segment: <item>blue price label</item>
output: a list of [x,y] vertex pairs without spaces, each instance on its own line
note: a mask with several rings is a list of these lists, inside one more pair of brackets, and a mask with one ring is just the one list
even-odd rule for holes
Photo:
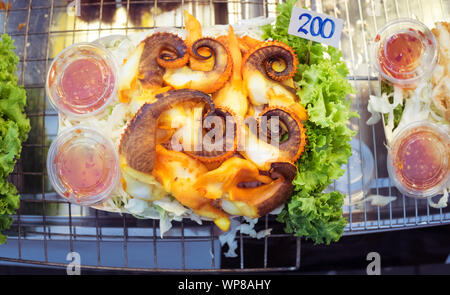
[[292,13],[288,33],[299,37],[314,41],[323,43],[338,48],[343,26],[343,20],[315,12],[303,9],[299,7],[294,7]]

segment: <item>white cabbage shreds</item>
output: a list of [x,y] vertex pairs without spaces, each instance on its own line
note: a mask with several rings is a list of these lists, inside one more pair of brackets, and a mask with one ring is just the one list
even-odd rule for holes
[[443,190],[443,195],[440,197],[438,202],[436,203],[434,202],[432,197],[429,197],[428,199],[428,203],[430,207],[438,209],[445,208],[447,207],[448,203],[448,199],[450,187],[450,184],[448,187]]
[[381,118],[380,114],[384,114],[388,113],[394,110],[395,106],[389,102],[389,98],[393,96],[392,92],[391,94],[382,93],[382,95],[380,96],[370,95],[370,98],[368,104],[368,110],[371,114],[372,116],[368,119],[366,123],[369,125],[372,125],[378,123]]
[[[396,130],[400,130],[404,126],[410,123],[417,121],[426,120],[429,116],[431,109],[430,110],[431,100],[430,101],[432,89],[431,83],[427,83],[420,83],[414,91],[410,92],[410,97],[405,101],[405,105],[400,122],[396,129]],[[393,134],[395,136],[395,130]]]
[[[435,111],[431,98],[433,89],[431,81],[423,81],[413,90],[403,90],[398,87],[394,87],[394,92],[389,94],[383,93],[379,96],[371,95],[368,104],[368,110],[371,114],[371,117],[366,122],[369,126],[378,123],[381,118],[381,114],[388,114],[388,118],[384,127],[387,141],[390,142],[396,133],[396,131],[401,129],[404,126],[415,121],[428,120],[441,125],[448,130],[449,129],[444,117],[439,113]],[[394,129],[394,110],[397,106],[404,104],[404,108],[398,126]],[[392,98],[393,103],[388,102]]]
[[176,216],[180,216],[184,215],[190,211],[189,209],[185,207],[177,201],[176,200],[172,200],[168,197],[164,197],[163,199],[159,200],[153,202],[154,204],[159,206],[166,211],[172,213]]
[[[394,86],[394,93],[387,94],[382,92],[381,96],[370,95],[370,98],[368,104],[368,110],[371,114],[371,117],[365,122],[369,125],[377,124],[381,118],[381,114],[388,114],[388,120],[385,124],[385,131],[387,140],[390,141],[394,127],[394,109],[399,105],[403,104],[403,96],[402,89]],[[390,98],[393,98],[393,102],[390,104]]]
[[230,228],[228,231],[224,233],[219,236],[219,241],[221,246],[228,245],[228,251],[224,255],[231,258],[233,257],[237,257],[236,248],[237,250],[238,245],[236,240],[236,236],[239,230],[242,233],[254,238],[260,239],[270,235],[272,229],[270,228],[262,230],[258,232],[255,231],[254,227],[258,221],[258,219],[252,219],[244,216],[244,222],[241,223],[237,218],[232,218]]

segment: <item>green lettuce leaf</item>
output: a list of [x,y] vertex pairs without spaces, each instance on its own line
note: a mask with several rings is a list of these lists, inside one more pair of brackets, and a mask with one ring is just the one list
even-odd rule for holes
[[21,141],[26,141],[29,132],[31,128],[29,120],[23,112],[26,104],[26,91],[21,87],[16,85],[11,81],[5,83],[0,81],[0,113],[6,118],[16,123],[19,129],[19,137]]
[[0,198],[0,215],[4,215],[13,214],[15,211],[19,206],[19,202],[20,202],[16,187],[12,184],[11,183],[7,183],[6,188],[6,192],[5,189],[2,193],[2,196],[6,196],[7,197]]
[[19,132],[17,124],[13,121],[6,121],[0,117],[0,177],[3,179],[7,177],[13,171],[16,160],[21,150],[21,142],[19,138]]
[[7,35],[3,34],[0,40],[0,244],[5,243],[7,236],[1,233],[10,227],[13,220],[10,216],[19,208],[20,202],[20,197],[15,186],[7,181],[9,174],[13,172],[17,160],[20,156],[21,150],[21,143],[27,140],[28,134],[31,128],[29,119],[25,115],[24,110],[26,103],[26,93],[22,86],[16,84],[18,80],[16,75],[17,65],[19,61],[18,57],[14,52],[13,40]]
[[278,217],[286,221],[286,232],[290,233],[294,233],[298,236],[305,236],[317,243],[328,243],[339,240],[340,237],[346,224],[346,220],[342,218],[343,195],[338,192],[322,193],[308,193],[305,191],[301,191],[293,196],[287,207]]
[[298,172],[293,182],[294,186],[294,193],[284,210],[279,214],[277,220],[285,223],[286,232],[313,240],[316,243],[329,243],[333,241],[338,241],[343,232],[346,222],[342,215],[343,196],[340,192],[323,193],[326,187],[334,180],[343,175],[344,171],[341,166],[346,163],[351,155],[350,139],[356,134],[348,126],[350,119],[358,116],[356,112],[351,112],[351,101],[346,97],[355,91],[346,78],[349,72],[340,51],[333,47],[327,47],[318,43],[287,34],[292,10],[295,4],[296,0],[289,0],[277,6],[278,17],[274,26],[268,25],[263,28],[264,38],[281,41],[291,46],[298,56],[300,64],[294,79],[298,89],[297,93],[300,98],[300,102],[307,110],[310,119],[305,123],[307,138],[307,144],[304,153],[297,162]]
[[13,41],[10,36],[4,34],[1,36],[2,40],[0,43],[0,81],[7,81],[5,82],[11,81],[17,83],[17,77],[15,74],[19,60],[19,58],[14,52],[14,48]]

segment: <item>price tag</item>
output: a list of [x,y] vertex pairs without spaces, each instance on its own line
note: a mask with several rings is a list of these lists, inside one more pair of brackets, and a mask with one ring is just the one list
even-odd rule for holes
[[338,48],[344,22],[342,19],[331,17],[331,16],[304,9],[298,7],[294,7],[292,13],[288,31],[288,33],[302,38],[326,44]]

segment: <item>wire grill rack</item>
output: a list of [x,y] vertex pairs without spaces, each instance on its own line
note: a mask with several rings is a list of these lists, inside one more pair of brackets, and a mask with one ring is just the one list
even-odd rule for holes
[[[178,223],[161,239],[158,221],[137,219],[126,214],[122,215],[100,211],[71,204],[58,197],[48,183],[45,165],[47,151],[57,132],[57,115],[48,102],[44,90],[45,75],[51,61],[60,50],[74,42],[87,41],[114,34],[130,34],[152,28],[164,26],[182,27],[182,9],[187,9],[205,25],[236,23],[240,20],[260,16],[271,17],[276,15],[277,0],[222,1],[218,0],[186,1],[81,0],[82,19],[67,13],[68,0],[13,0],[10,12],[0,11],[0,32],[6,32],[14,38],[20,60],[18,70],[19,82],[25,87],[28,97],[27,113],[32,123],[30,138],[23,146],[22,156],[11,178],[21,193],[21,206],[14,218],[7,244],[0,246],[0,263],[24,263],[47,266],[64,267],[69,263],[67,256],[69,252],[80,252],[82,268],[90,269],[167,272],[196,272],[219,271],[224,272],[294,270],[300,267],[300,239],[284,233],[282,226],[271,217],[260,218],[255,229],[273,228],[271,235],[259,240],[238,234],[237,258],[226,258],[218,239],[219,233],[211,222],[200,225],[185,221]],[[343,214],[348,218],[345,235],[437,225],[450,223],[450,209],[433,209],[427,201],[408,198],[400,194],[390,182],[387,173],[383,130],[381,124],[368,127],[365,122],[369,116],[366,110],[369,95],[379,92],[379,79],[369,61],[368,42],[382,25],[393,18],[404,17],[416,18],[430,27],[438,20],[449,20],[450,0],[311,0],[298,2],[304,7],[345,19],[344,28],[340,46],[350,70],[349,78],[357,90],[352,107],[360,113],[360,119],[352,119],[351,127],[357,131],[354,155],[356,163],[362,167],[373,163],[373,176],[362,174],[363,183],[370,183],[369,189],[355,194],[349,184],[344,192],[347,196]],[[368,195],[396,196],[396,200],[383,207],[371,206]],[[360,151],[366,145],[374,158],[365,159]],[[119,21],[111,21],[114,10]],[[349,181],[352,176],[348,172],[345,176]],[[335,182],[332,189],[340,186]]]

